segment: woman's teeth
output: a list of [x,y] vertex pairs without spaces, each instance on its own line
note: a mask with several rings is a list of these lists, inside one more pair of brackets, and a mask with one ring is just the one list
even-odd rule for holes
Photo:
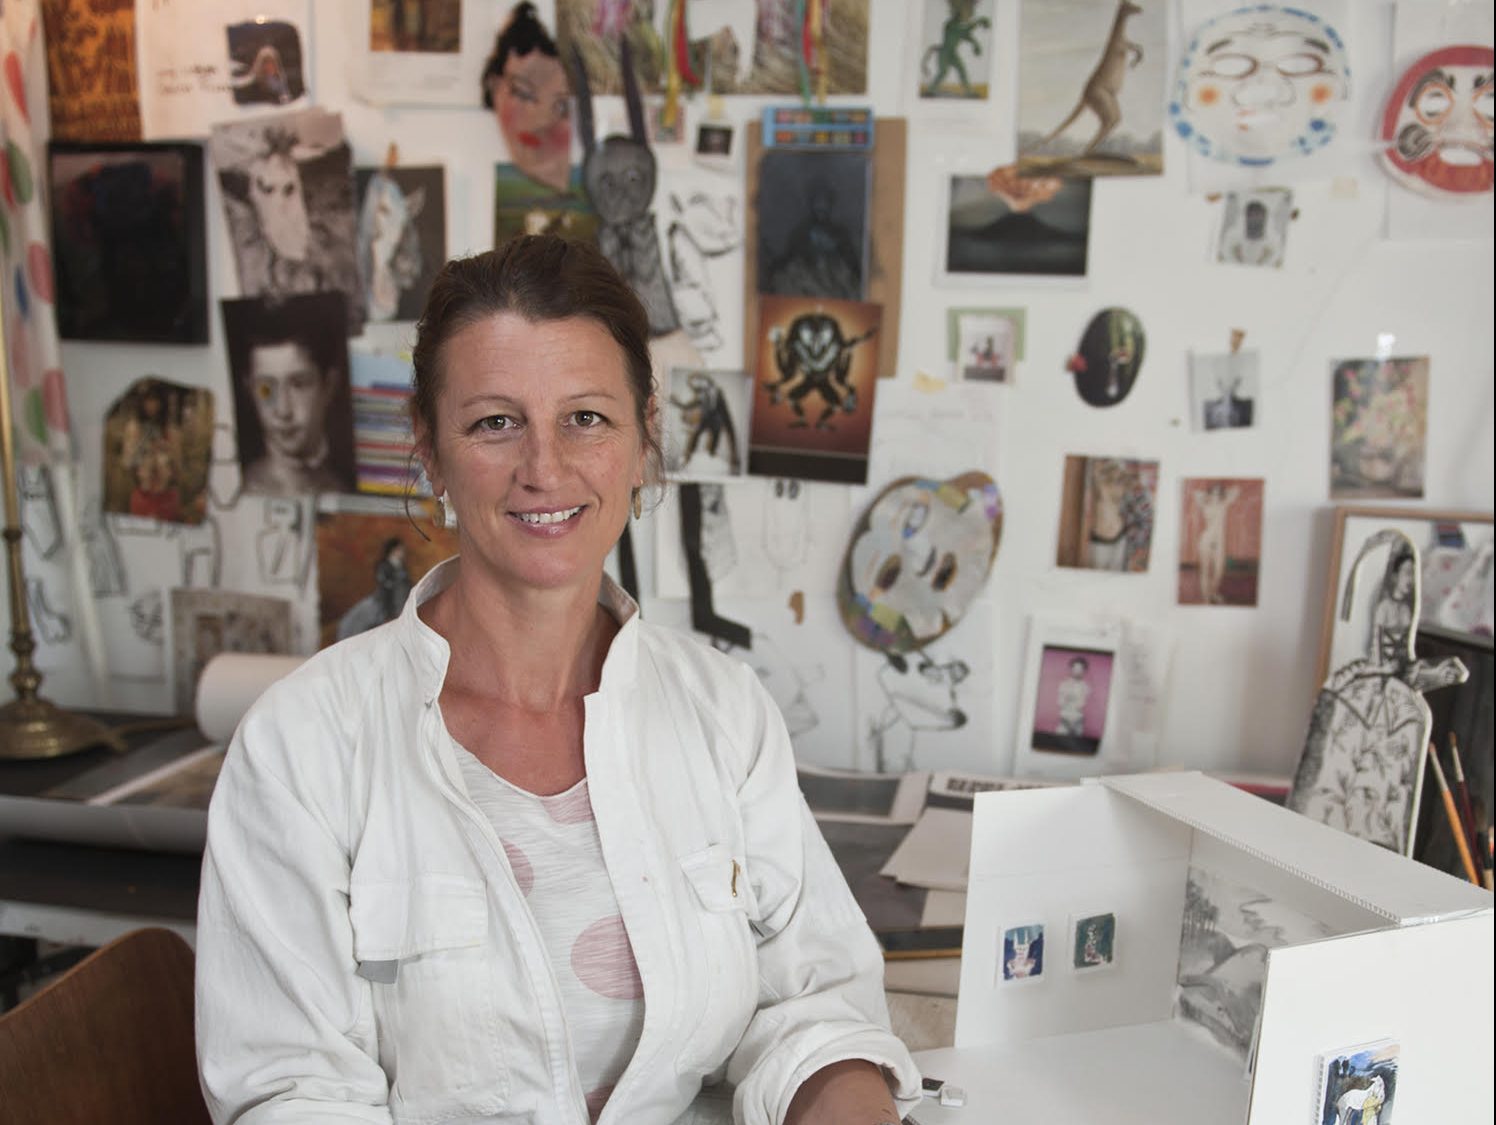
[[516,513],[517,517],[523,522],[531,524],[553,524],[566,521],[582,511],[582,505],[568,510],[546,513]]

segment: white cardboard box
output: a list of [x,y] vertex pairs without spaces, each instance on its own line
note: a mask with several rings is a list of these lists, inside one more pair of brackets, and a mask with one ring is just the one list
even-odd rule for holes
[[[1392,1121],[1411,1123],[1493,1119],[1493,898],[1472,885],[1322,825],[1196,772],[1105,777],[1079,787],[980,794],[976,804],[955,1047],[917,1055],[924,1072],[967,1089],[967,1106],[945,1110],[928,1101],[912,1115],[919,1124],[1107,1125],[1310,1125],[1318,1115],[1320,1055],[1385,1038],[1398,1041],[1400,1054]],[[1266,938],[1239,946],[1217,967],[1231,981],[1219,1014],[1200,1001],[1199,975],[1188,975],[1196,1005],[1216,1027],[1247,1034],[1234,1040],[1180,1014],[1180,954],[1187,904],[1198,919],[1202,888],[1232,888],[1229,913],[1246,915]],[[1001,980],[1003,932],[1035,923],[1045,926],[1045,969],[1039,980]],[[1115,915],[1114,964],[1104,969],[1073,970],[1075,919],[1104,912]],[[1243,965],[1261,975],[1262,991],[1240,986]]]

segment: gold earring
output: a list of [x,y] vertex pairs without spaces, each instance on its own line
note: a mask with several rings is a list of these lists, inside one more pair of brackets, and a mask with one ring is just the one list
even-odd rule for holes
[[632,500],[632,510],[634,519],[638,520],[642,519],[642,489],[637,487],[633,489]]
[[439,530],[445,530],[448,523],[448,512],[445,494],[439,494],[434,497],[433,525]]

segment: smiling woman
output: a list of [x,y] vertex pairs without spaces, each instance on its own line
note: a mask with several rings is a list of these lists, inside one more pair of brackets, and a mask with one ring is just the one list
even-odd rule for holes
[[229,1120],[251,1105],[269,1121],[336,1115],[346,1105],[387,1107],[393,1121],[471,1118],[553,1125],[599,1119],[670,1123],[686,1111],[707,1081],[735,1085],[735,1119],[753,1125],[893,1122],[919,1098],[919,1078],[905,1047],[889,1032],[879,949],[800,796],[786,725],[751,669],[687,637],[642,623],[631,599],[604,575],[604,561],[660,466],[646,317],[639,300],[595,248],[542,235],[447,265],[433,284],[414,350],[413,428],[431,487],[458,516],[459,555],[425,575],[396,620],[331,647],[267,693],[244,720],[220,778],[210,819],[199,930],[199,1042],[204,1085],[216,1115]]

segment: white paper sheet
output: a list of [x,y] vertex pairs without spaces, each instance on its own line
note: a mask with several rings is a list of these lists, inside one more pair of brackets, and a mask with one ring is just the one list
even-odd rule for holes
[[370,0],[339,0],[346,21],[343,28],[349,47],[347,70],[350,90],[356,98],[374,105],[426,105],[483,107],[481,78],[499,31],[507,18],[512,5],[468,0],[461,5],[460,48],[455,52],[371,51]]
[[927,808],[879,873],[903,883],[942,891],[963,891],[967,888],[972,836],[972,814],[955,810]]

